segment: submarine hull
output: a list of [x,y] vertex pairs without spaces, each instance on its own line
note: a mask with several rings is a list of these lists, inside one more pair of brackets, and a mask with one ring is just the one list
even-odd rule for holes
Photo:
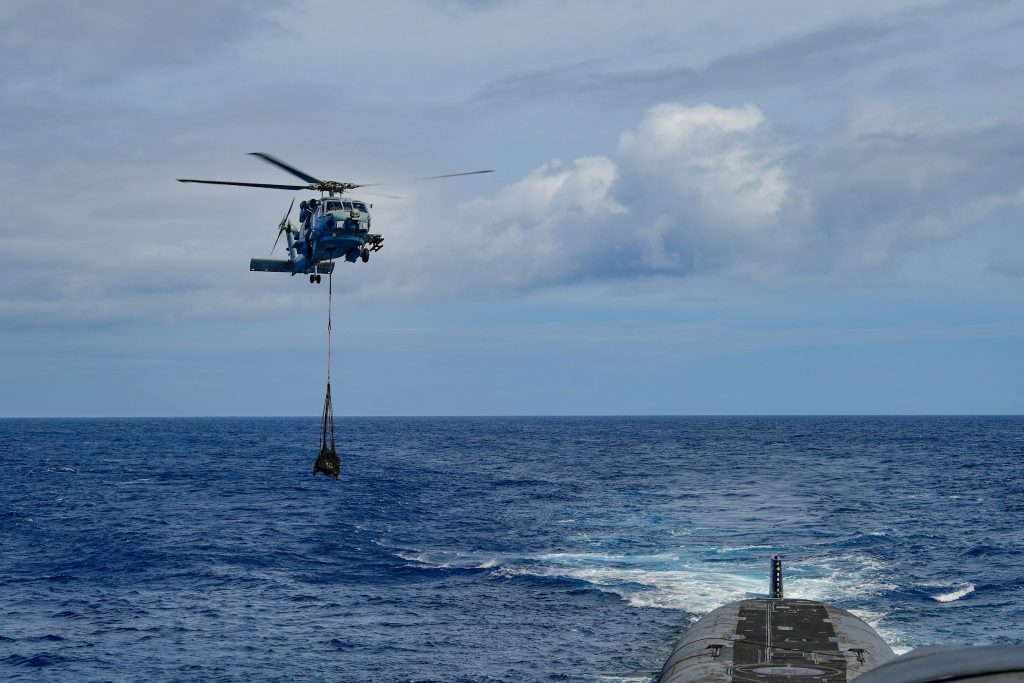
[[1024,646],[941,647],[923,648],[898,657],[870,626],[847,611],[812,600],[784,599],[781,557],[772,558],[770,597],[737,601],[714,610],[692,625],[678,642],[663,667],[657,683],[785,683],[795,681],[810,683],[935,683],[958,680],[976,683],[1018,683],[1024,680]]
[[836,683],[849,681],[895,657],[893,651],[869,625],[847,611],[815,601],[777,598],[762,598],[730,603],[711,612],[691,626],[667,659],[657,683],[781,683],[794,681]]

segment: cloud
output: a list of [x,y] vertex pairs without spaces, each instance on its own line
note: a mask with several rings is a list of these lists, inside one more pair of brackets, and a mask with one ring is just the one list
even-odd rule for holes
[[1020,192],[1024,184],[1024,127],[1008,122],[965,125],[934,125],[922,128],[918,122],[894,121],[890,126],[876,119],[864,127],[855,122],[835,138],[810,150],[801,161],[800,173],[808,195],[813,198],[806,221],[815,228],[816,252],[832,267],[860,270],[891,266],[899,254],[946,241],[980,226],[986,218],[1001,210],[1020,210]]
[[432,288],[440,283],[448,292],[482,286],[492,291],[521,291],[573,281],[579,275],[581,264],[602,261],[605,249],[617,250],[615,233],[621,234],[626,209],[611,193],[618,176],[616,165],[605,156],[579,158],[570,164],[554,161],[535,170],[522,179],[505,187],[494,197],[473,201],[458,208],[454,221],[430,230],[398,230],[395,239],[400,260],[397,268],[409,282]]
[[[437,232],[426,238],[409,229],[398,237],[405,243],[422,241],[418,249],[397,255],[403,261],[397,268],[408,284],[417,280],[424,289],[468,292],[519,292],[596,280],[727,270],[746,258],[758,260],[781,244],[780,216],[794,195],[783,159],[785,152],[758,107],[722,108],[707,104],[691,107],[667,103],[648,110],[636,128],[622,133],[614,156],[583,157],[571,163],[551,162],[503,189],[494,197],[461,206],[439,240],[456,248],[436,254]],[[458,266],[448,262],[450,256],[458,259]],[[424,266],[428,258],[437,266]]]
[[[0,234],[9,265],[0,272],[0,327],[165,321],[303,310],[311,297],[298,280],[245,273],[247,258],[265,255],[288,197],[250,191],[177,186],[172,178],[184,176],[279,182],[281,175],[240,155],[266,149],[316,173],[359,182],[494,166],[507,173],[410,188],[405,202],[378,201],[373,224],[385,235],[387,249],[367,266],[346,266],[353,292],[343,304],[513,297],[555,289],[579,298],[587,283],[614,289],[655,280],[669,290],[693,274],[761,283],[862,283],[901,272],[902,257],[968,235],[997,213],[1019,218],[1024,138],[1010,81],[1016,65],[988,68],[1020,32],[1012,4],[891,2],[828,4],[773,11],[763,22],[737,21],[739,4],[719,3],[697,8],[639,2],[631,13],[595,11],[589,2],[559,3],[556,21],[532,22],[543,3],[442,0],[415,7],[397,3],[365,3],[345,61],[344,86],[320,93],[323,76],[307,67],[337,53],[338,9],[329,3],[299,2],[283,12],[262,1],[240,12],[231,2],[167,8],[105,0],[71,6],[14,1],[0,6],[0,117],[0,197],[7,213]],[[887,77],[899,71],[974,88],[923,89],[919,84],[895,94]],[[990,263],[994,273],[1017,274],[1017,261],[1003,255]],[[957,50],[949,64],[934,57],[941,50]]]
[[1024,278],[1024,252],[1010,250],[1012,251],[994,254],[990,257],[989,271],[1005,276],[1015,278]]
[[648,110],[636,131],[626,131],[620,138],[617,157],[633,182],[625,191],[660,204],[674,196],[680,200],[671,204],[679,211],[699,214],[701,222],[738,229],[748,233],[775,223],[789,190],[786,173],[781,163],[782,150],[767,130],[766,120],[760,110],[752,105],[729,109],[706,104],[689,107],[678,104],[664,104]]
[[649,101],[665,97],[666,91],[677,96],[696,97],[712,92],[738,88],[760,88],[814,83],[882,59],[899,47],[885,41],[901,27],[898,23],[844,23],[781,40],[768,46],[724,55],[703,66],[671,65],[652,68],[609,69],[598,63],[587,62],[528,72],[508,76],[485,85],[478,94],[479,102],[502,105],[538,99],[591,97],[607,102]]
[[[588,284],[660,279],[666,285],[694,274],[772,285],[867,284],[899,272],[904,258],[979,228],[993,214],[1019,215],[1024,184],[1024,129],[1005,121],[964,126],[920,120],[891,106],[855,111],[827,140],[809,143],[783,135],[757,106],[665,103],[651,108],[604,153],[547,163],[486,197],[455,204],[415,186],[406,202],[380,202],[373,221],[385,235],[387,249],[359,274],[342,305],[392,301],[491,299]],[[313,309],[298,280],[240,274],[246,257],[268,249],[282,199],[261,194],[244,197],[191,193],[187,209],[181,205],[182,192],[165,169],[139,169],[139,192],[127,187],[118,202],[92,195],[88,186],[71,190],[63,203],[42,202],[32,215],[36,227],[29,233],[11,233],[5,243],[23,257],[0,276],[0,321],[6,328],[58,324],[117,324],[142,318],[167,322]],[[272,217],[261,232],[239,220],[239,205],[247,216],[263,211]],[[1008,258],[992,262],[992,270],[1015,276],[1020,265]],[[116,187],[125,180],[120,174],[90,179],[98,187]],[[86,234],[75,228],[83,216],[94,227]],[[196,220],[215,229],[188,230]],[[53,268],[51,254],[61,254],[59,267]],[[51,273],[35,282],[32,273]]]
[[12,0],[0,6],[0,60],[4,65],[3,83],[27,86],[40,85],[48,89],[58,83],[64,86],[86,83],[115,83],[141,71],[192,64],[201,62],[261,28],[268,29],[275,25],[266,17],[266,11],[278,4],[265,0],[249,3],[247,12],[239,12],[236,4],[226,0],[178,4],[142,4],[121,0],[102,0],[68,6],[63,3],[33,2],[26,0]]
[[603,280],[707,274],[765,283],[798,282],[865,284],[898,272],[904,255],[940,244],[979,227],[996,211],[1019,210],[1024,177],[1024,130],[1008,122],[959,126],[922,121],[891,106],[854,114],[827,140],[813,144],[784,139],[757,106],[725,107],[668,103],[649,108],[636,127],[622,133],[614,153],[546,164],[491,197],[458,206],[436,230],[416,231],[403,216],[395,216],[396,247],[388,281],[373,283],[373,288],[412,297],[428,291],[465,296],[493,296]]
[[[723,41],[732,51],[679,59],[654,65],[613,63],[590,60],[522,71],[490,81],[478,90],[477,102],[504,107],[549,100],[600,102],[604,106],[627,106],[637,102],[651,104],[672,97],[693,100],[717,94],[783,88],[805,91],[832,90],[844,96],[855,83],[857,91],[869,84],[887,83],[900,91],[922,88],[946,63],[983,60],[988,62],[983,70],[973,63],[967,73],[950,74],[951,78],[969,85],[976,77],[987,78],[991,69],[1005,68],[1005,47],[996,55],[985,54],[987,44],[1002,46],[1001,39],[1019,40],[1019,10],[1003,0],[983,2],[923,2],[889,3],[878,8],[864,6],[859,16],[847,16],[842,3],[831,3],[834,13],[818,25],[800,25],[807,8],[778,12],[776,19],[785,18],[787,25],[776,27],[770,38],[736,49],[735,39]],[[712,34],[717,22],[711,21],[705,29]],[[690,23],[687,17],[678,17],[679,23]]]

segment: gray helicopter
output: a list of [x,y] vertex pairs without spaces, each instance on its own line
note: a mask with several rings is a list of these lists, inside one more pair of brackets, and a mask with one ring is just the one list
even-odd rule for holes
[[[361,184],[335,181],[324,181],[309,175],[266,153],[249,153],[307,182],[303,185],[294,185],[187,179],[178,179],[179,182],[291,190],[308,190],[321,192],[321,196],[300,202],[299,227],[295,227],[289,219],[295,202],[293,198],[288,210],[278,225],[278,234],[271,252],[276,248],[282,233],[286,236],[289,258],[285,260],[251,258],[249,271],[278,272],[309,275],[309,283],[320,283],[322,274],[333,273],[335,259],[343,258],[347,262],[368,261],[371,253],[383,249],[383,235],[370,233],[372,204],[344,193],[357,189],[381,185],[413,182],[494,172],[489,170],[447,174],[386,183]],[[378,195],[394,198],[392,195]]]

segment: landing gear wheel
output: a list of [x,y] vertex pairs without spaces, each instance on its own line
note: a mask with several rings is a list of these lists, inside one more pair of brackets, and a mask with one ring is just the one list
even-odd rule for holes
[[309,276],[309,280],[310,284],[314,284],[316,281],[316,277],[314,274],[310,274]]
[[361,253],[361,258],[364,263],[368,262],[370,257],[370,253],[369,249],[365,248],[364,247]]
[[315,276],[315,280],[317,284],[320,284],[321,282],[321,276],[320,274],[316,274]]

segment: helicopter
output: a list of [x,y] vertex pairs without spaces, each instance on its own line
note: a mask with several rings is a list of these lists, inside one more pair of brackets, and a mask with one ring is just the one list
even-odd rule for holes
[[[368,261],[371,253],[383,249],[383,235],[370,232],[372,204],[344,193],[361,188],[381,185],[423,181],[443,178],[490,173],[494,169],[440,175],[386,183],[363,184],[320,180],[266,153],[252,152],[250,154],[282,169],[308,183],[303,185],[294,185],[187,179],[176,179],[180,182],[277,189],[318,191],[322,196],[300,202],[299,228],[291,224],[290,217],[295,201],[294,197],[278,227],[278,234],[270,254],[275,250],[282,234],[286,236],[289,259],[251,258],[250,272],[278,272],[309,275],[310,283],[321,283],[321,274],[331,274],[334,269],[334,259],[342,258],[347,262]],[[379,196],[394,198],[394,196],[370,192]]]

